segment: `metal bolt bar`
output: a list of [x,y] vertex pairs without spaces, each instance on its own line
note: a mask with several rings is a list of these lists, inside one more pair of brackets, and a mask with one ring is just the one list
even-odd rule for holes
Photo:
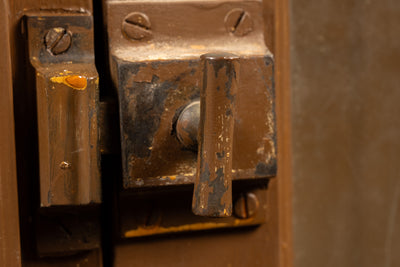
[[207,54],[202,56],[203,78],[203,82],[200,93],[201,98],[200,111],[200,119],[198,140],[199,146],[197,168],[192,207],[194,214],[203,216],[218,217],[226,217],[231,215],[232,211],[232,154],[233,140],[234,120],[236,111],[235,104],[235,97],[238,85],[239,63],[239,57],[226,53],[219,54]]

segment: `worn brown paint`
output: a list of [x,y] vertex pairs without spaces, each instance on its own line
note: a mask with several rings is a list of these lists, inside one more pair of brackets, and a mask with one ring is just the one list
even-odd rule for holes
[[[37,111],[39,141],[41,206],[85,204],[100,202],[100,181],[98,135],[98,77],[94,64],[93,41],[93,24],[91,16],[83,14],[47,13],[43,11],[39,14],[29,13],[26,20],[27,35],[30,60],[36,74]],[[43,36],[50,30],[60,26],[65,27],[73,34],[72,42],[69,50],[62,54],[56,55],[49,53],[43,40]]]
[[[205,234],[203,238],[195,237],[170,239],[170,242],[157,241],[149,243],[145,241],[136,243],[126,244],[124,250],[126,253],[121,254],[121,244],[117,248],[117,259],[116,263],[120,266],[124,266],[149,264],[165,266],[169,264],[173,266],[178,266],[181,264],[188,264],[195,266],[200,264],[204,265],[205,260],[217,264],[228,264],[234,262],[238,264],[246,264],[251,263],[255,266],[259,265],[272,264],[271,266],[276,266],[276,260],[274,250],[274,227],[270,225],[268,226],[263,226],[255,230],[244,233],[241,232],[218,235]],[[91,2],[85,1],[25,1],[17,0],[10,3],[13,11],[10,16],[10,20],[13,28],[16,29],[23,9],[58,8],[77,10],[82,7],[84,9],[91,10]],[[81,266],[100,266],[99,251],[97,250],[93,252],[94,257],[66,257],[57,259],[37,260],[35,264],[33,261],[26,262],[26,266],[74,266],[78,264]],[[18,60],[17,54],[22,50],[14,47],[18,47],[17,38],[12,38],[13,45],[14,74],[22,69],[23,60]],[[205,248],[207,244],[211,244],[207,250],[209,254],[208,257],[199,257],[200,248]],[[243,254],[243,243],[247,241],[250,245],[247,252]],[[180,260],[171,261],[169,260],[171,255],[176,255]],[[205,46],[199,45],[192,45],[192,47],[203,50]],[[153,248],[159,252],[158,257],[154,257]],[[12,35],[18,37],[18,31],[13,31]],[[275,202],[269,202],[270,208],[274,207]],[[185,250],[186,253],[178,253],[180,248]],[[272,185],[269,190],[275,190],[276,186]],[[220,249],[223,244],[227,244],[226,248]],[[271,42],[272,38],[267,38],[267,42]],[[266,30],[271,33],[271,27]],[[219,253],[214,253],[216,247]],[[16,88],[23,88],[21,85]],[[258,262],[253,263],[254,259]]]
[[[238,89],[237,105],[238,109],[233,140],[233,179],[263,179],[274,176],[276,172],[276,142],[273,79],[273,59],[264,42],[260,1],[233,1],[216,5],[212,2],[194,1],[187,3],[183,1],[163,2],[129,1],[105,1],[105,17],[109,37],[111,76],[118,92],[120,107],[122,163],[123,167],[123,184],[125,188],[146,188],[157,186],[192,184],[195,176],[197,153],[186,149],[178,140],[174,132],[176,117],[184,107],[199,97],[199,84],[202,78],[200,63],[200,55],[212,51],[217,51],[234,53],[241,57],[241,64],[239,70],[242,81]],[[128,40],[121,31],[121,21],[130,11],[140,12],[147,15],[151,22],[153,38],[145,42]],[[236,36],[226,31],[223,18],[233,9],[241,7],[252,14],[253,30],[243,37]],[[168,24],[164,24],[166,13],[169,17],[179,18]],[[193,40],[193,29],[197,30]],[[154,4],[163,8],[155,8]],[[198,21],[204,21],[200,26]]]
[[218,217],[226,217],[232,215],[232,170],[234,121],[236,113],[236,101],[237,89],[239,82],[239,57],[233,54],[219,53],[201,55],[202,62],[201,67],[203,71],[203,76],[202,83],[200,87],[200,118],[198,138],[198,151],[197,170],[194,185],[194,189],[192,209],[196,215]]

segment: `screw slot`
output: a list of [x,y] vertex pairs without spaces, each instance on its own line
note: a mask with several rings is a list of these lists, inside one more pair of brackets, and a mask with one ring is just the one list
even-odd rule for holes
[[236,201],[234,205],[234,214],[238,217],[242,219],[250,218],[254,216],[257,212],[259,207],[259,203],[257,197],[254,193],[245,193],[247,194],[242,194]]
[[244,36],[251,32],[253,29],[253,22],[249,13],[244,10],[240,8],[236,8],[229,11],[225,18],[225,25],[228,32],[233,34],[237,36]]
[[151,28],[151,24],[149,19],[145,14],[138,12],[134,12],[125,17],[125,18],[122,24],[122,31],[124,32],[125,36],[129,38],[129,39],[138,40],[149,39],[152,35]]
[[47,51],[53,55],[57,55],[61,54],[65,52],[69,49],[71,45],[72,39],[71,33],[64,28],[60,27],[55,27],[48,31],[45,37],[45,44]]

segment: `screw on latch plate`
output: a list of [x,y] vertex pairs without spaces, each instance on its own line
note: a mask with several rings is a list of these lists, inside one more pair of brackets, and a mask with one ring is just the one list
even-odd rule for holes
[[253,22],[249,13],[240,8],[236,8],[229,11],[225,18],[225,25],[228,32],[233,34],[237,36],[243,36],[249,33],[253,30]]
[[256,195],[253,193],[247,193],[242,195],[235,201],[234,206],[234,215],[242,219],[250,218],[254,216],[258,210],[259,206],[259,202]]
[[46,33],[45,40],[46,49],[53,55],[57,55],[65,52],[69,49],[71,45],[72,39],[71,33],[64,28],[60,27],[56,27],[51,29]]
[[124,20],[122,24],[122,29],[126,37],[127,37],[134,40],[141,40],[150,38],[152,35],[152,33],[150,29],[151,28],[151,24],[149,19],[145,14],[138,12],[133,12],[124,18]]

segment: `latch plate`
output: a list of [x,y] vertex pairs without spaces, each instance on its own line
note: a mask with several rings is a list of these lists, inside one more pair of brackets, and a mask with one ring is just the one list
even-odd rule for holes
[[[114,83],[117,88],[120,107],[121,141],[124,188],[137,188],[172,185],[193,184],[198,154],[183,148],[174,134],[174,124],[179,113],[184,107],[199,96],[199,82],[202,77],[199,66],[201,54],[214,51],[235,53],[240,56],[240,81],[237,99],[237,115],[235,119],[233,154],[233,179],[237,180],[266,178],[276,176],[276,151],[273,76],[273,57],[264,44],[260,1],[230,1],[217,4],[211,1],[181,1],[165,2],[129,1],[124,2],[109,0],[106,4],[107,24],[109,36],[111,70]],[[125,19],[130,13],[141,14],[147,19],[146,37],[141,40],[129,38],[124,27]],[[234,34],[226,24],[233,10],[243,10],[250,21],[249,28],[242,35]]]

